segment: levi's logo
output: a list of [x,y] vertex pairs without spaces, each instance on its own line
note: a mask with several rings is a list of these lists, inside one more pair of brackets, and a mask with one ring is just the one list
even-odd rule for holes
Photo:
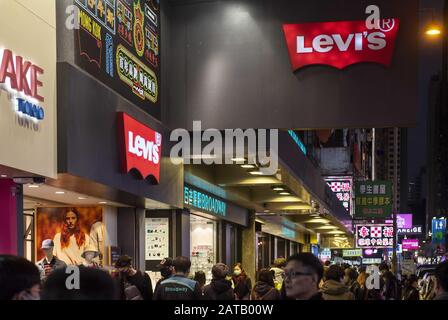
[[120,131],[120,136],[124,143],[122,145],[122,153],[124,150],[124,157],[122,154],[124,171],[127,173],[133,170],[138,171],[143,179],[150,177],[157,183],[159,183],[160,175],[160,163],[162,140],[162,135],[124,113],[119,113]]
[[340,69],[357,63],[368,62],[377,63],[386,66],[390,66],[394,49],[399,26],[399,19],[385,19],[380,22],[382,26],[378,29],[370,30],[366,27],[365,21],[349,21],[299,24],[284,24],[283,27],[293,71],[306,66],[315,64],[328,65]]

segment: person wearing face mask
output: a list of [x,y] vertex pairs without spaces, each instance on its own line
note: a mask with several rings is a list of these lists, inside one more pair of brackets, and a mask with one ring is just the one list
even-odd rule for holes
[[9,300],[40,300],[40,273],[38,268],[31,262],[22,257],[7,255],[0,255],[0,301]]
[[172,258],[168,257],[161,260],[161,262],[156,266],[160,271],[161,275],[161,279],[158,280],[155,287],[154,292],[156,292],[161,282],[171,277],[174,273],[173,262]]
[[94,268],[99,269],[100,267],[100,265],[96,262],[93,260],[99,256],[99,253],[96,248],[91,245],[89,245],[84,251],[82,255],[82,256],[85,260],[82,265],[82,266],[90,268]]
[[115,265],[115,267],[119,272],[118,276],[118,280],[120,288],[121,300],[152,300],[153,296],[153,292],[152,287],[151,280],[148,274],[135,269],[132,264],[132,259],[129,255],[120,256]]
[[234,290],[237,300],[249,300],[250,298],[250,294],[252,290],[252,285],[251,280],[247,275],[244,270],[241,263],[238,263],[234,266],[232,279]]
[[51,239],[47,239],[42,241],[41,250],[45,253],[45,257],[36,263],[36,265],[40,271],[40,275],[41,281],[45,281],[50,274],[55,270],[61,268],[66,268],[67,265],[53,254],[54,250],[54,243]]

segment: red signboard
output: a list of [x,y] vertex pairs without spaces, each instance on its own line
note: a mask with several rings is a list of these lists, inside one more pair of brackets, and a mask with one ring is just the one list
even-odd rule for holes
[[40,75],[44,74],[44,70],[38,66],[18,55],[14,55],[12,51],[8,49],[0,50],[0,84],[7,83],[10,87],[12,89],[22,93],[26,96],[34,98],[40,102],[44,102],[44,97],[40,96],[38,92],[39,87],[43,87],[43,83],[39,79]]
[[386,224],[360,224],[356,226],[356,248],[387,248],[393,246],[393,226]]
[[366,27],[366,21],[348,21],[298,24],[284,24],[283,28],[287,44],[292,67],[294,71],[305,66],[318,64],[325,65],[329,65],[339,69],[358,63],[365,62],[369,62],[381,64],[385,66],[390,66],[394,49],[399,26],[399,19],[385,19],[381,21],[381,28],[370,30]]
[[122,141],[123,153],[122,157],[123,161],[123,168],[126,173],[130,172],[132,170],[136,170],[139,172],[143,179],[150,177],[158,184],[160,180],[160,164],[162,141],[162,135],[131,117],[125,113],[119,113],[120,133]]

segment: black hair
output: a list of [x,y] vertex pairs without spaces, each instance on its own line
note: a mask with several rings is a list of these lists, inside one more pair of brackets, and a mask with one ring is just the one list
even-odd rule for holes
[[265,268],[258,270],[258,275],[257,280],[261,282],[267,283],[269,285],[273,287],[275,286],[274,281],[274,271],[272,271],[266,268]]
[[356,280],[358,276],[358,272],[353,268],[347,268],[345,269],[345,273],[349,278],[350,280],[354,281]]
[[113,280],[109,274],[99,269],[89,268],[81,266],[79,269],[79,289],[68,289],[66,283],[69,280],[70,274],[66,274],[65,268],[55,270],[50,275],[45,282],[43,288],[41,296],[42,300],[118,300],[119,298],[118,282]]
[[295,261],[300,263],[305,267],[309,269],[314,273],[316,274],[318,278],[317,283],[319,283],[322,278],[324,269],[322,264],[318,258],[312,254],[310,253],[300,253],[290,256],[287,260],[287,262]]
[[384,271],[389,271],[389,265],[388,267],[387,263],[383,262],[379,265],[379,270],[381,271],[386,270]]
[[340,282],[342,278],[343,278],[345,274],[344,270],[341,266],[337,265],[331,265],[328,269],[328,270],[326,274],[326,280],[332,280]]
[[132,264],[132,258],[130,256],[126,255],[123,255],[119,257],[115,264],[116,269],[117,268],[130,267]]
[[187,273],[190,269],[191,265],[191,262],[189,258],[184,256],[178,256],[180,257],[176,257],[173,261],[173,265],[175,269],[175,272]]
[[5,300],[10,300],[17,294],[25,290],[30,289],[36,285],[40,284],[40,274],[38,268],[33,263],[22,257],[7,255],[0,255],[0,301]]
[[202,271],[197,271],[196,273],[195,271],[194,280],[197,281],[199,283],[200,287],[203,287],[205,285],[206,281],[206,276],[204,272]]
[[442,291],[448,292],[448,261],[444,261],[437,266],[435,270],[435,276],[437,280],[438,285],[444,290]]

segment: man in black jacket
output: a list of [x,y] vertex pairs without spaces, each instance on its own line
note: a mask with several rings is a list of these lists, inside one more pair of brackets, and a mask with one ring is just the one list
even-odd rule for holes
[[154,295],[154,300],[199,300],[202,295],[199,285],[196,281],[187,278],[191,267],[191,262],[189,258],[181,256],[182,257],[176,257],[173,262],[174,274],[170,277],[160,283]]
[[229,275],[229,267],[223,263],[219,263],[214,265],[212,269],[212,274],[213,278],[210,284],[205,286],[203,290],[203,300],[234,300],[235,296],[232,287],[232,283],[226,279],[226,276]]
[[135,269],[132,265],[132,258],[126,255],[122,255],[118,260],[115,265],[119,272],[118,281],[119,281],[121,298],[124,300],[152,300],[153,292],[151,280],[149,276],[146,272],[142,272]]

